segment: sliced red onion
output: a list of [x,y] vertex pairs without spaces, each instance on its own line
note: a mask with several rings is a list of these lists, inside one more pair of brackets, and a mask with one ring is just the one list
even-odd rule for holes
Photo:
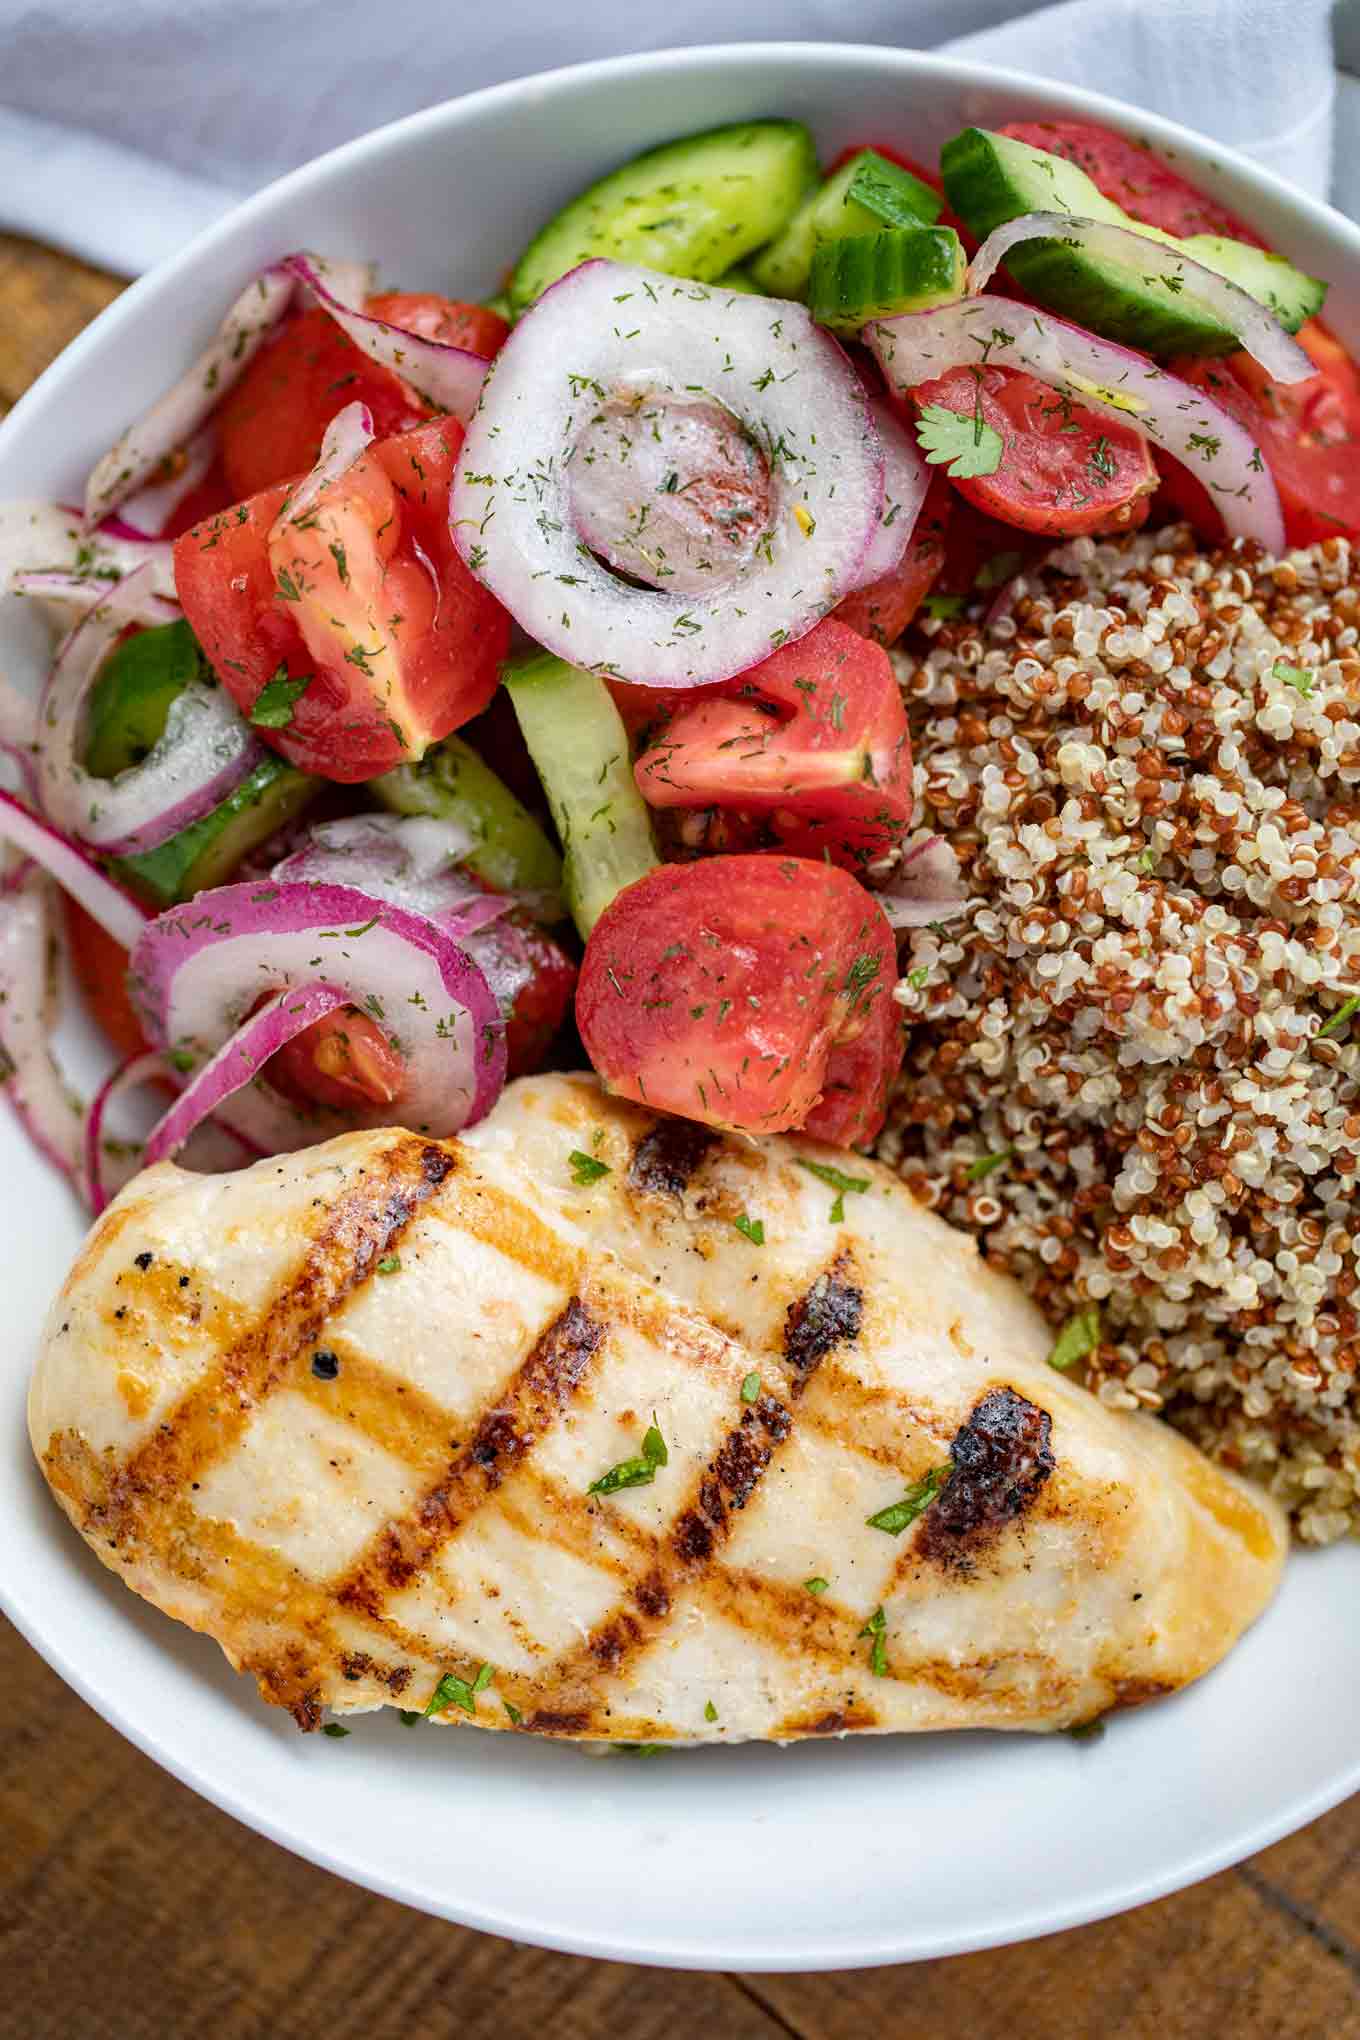
[[969,267],[966,286],[971,294],[981,292],[1013,246],[1030,239],[1050,239],[1077,248],[1096,259],[1105,258],[1135,269],[1145,283],[1160,282],[1179,298],[1182,292],[1204,306],[1276,380],[1289,384],[1314,376],[1317,367],[1266,306],[1230,279],[1180,249],[1124,226],[1058,212],[1033,212],[1007,221],[988,235]]
[[0,835],[43,867],[117,943],[130,950],[146,927],[147,917],[142,908],[99,870],[78,847],[30,811],[12,795],[0,789]]
[[349,991],[318,981],[279,991],[236,1029],[190,1082],[148,1136],[143,1154],[147,1168],[176,1154],[203,1122],[254,1081],[274,1054],[311,1025],[352,1001]]
[[895,570],[905,552],[930,483],[930,470],[909,434],[886,404],[871,398],[869,404],[884,452],[884,496],[879,522],[856,578],[856,587],[868,586]]
[[150,584],[158,594],[175,597],[170,545],[118,530],[83,531],[79,512],[51,502],[22,500],[0,503],[0,587],[44,602],[63,629],[114,583],[139,568],[151,566]]
[[338,264],[304,251],[286,257],[280,267],[303,284],[367,357],[392,370],[432,405],[466,422],[474,413],[488,365],[486,359],[472,351],[411,332],[364,311],[366,277],[357,272],[354,265]]
[[962,881],[957,855],[943,836],[923,832],[906,843],[900,863],[883,890],[874,894],[894,929],[918,928],[956,917],[965,910],[969,894]]
[[510,895],[491,893],[456,868],[458,859],[474,846],[470,832],[438,818],[367,814],[316,825],[306,842],[274,867],[273,876],[282,880],[351,886],[430,918],[454,939],[460,939],[506,914],[516,903]]
[[[134,950],[130,986],[150,1039],[173,1053],[177,1066],[206,1065],[225,1047],[264,994],[323,982],[382,1025],[405,1068],[405,1086],[395,1109],[401,1123],[438,1137],[483,1117],[502,1088],[505,1064],[504,1024],[481,969],[432,921],[354,887],[292,880],[237,884],[203,892],[187,907],[170,909],[149,924]],[[339,1114],[321,1105],[304,1110],[258,1079],[217,1108],[222,1121],[271,1153],[306,1146],[345,1126],[391,1125],[393,1110],[379,1106]]]
[[142,1165],[142,1144],[137,1142],[116,1142],[106,1139],[104,1128],[110,1108],[124,1093],[168,1075],[168,1060],[160,1051],[147,1051],[126,1060],[108,1075],[95,1094],[85,1118],[84,1137],[84,1173],[91,1210],[97,1216]]
[[52,1055],[51,889],[41,881],[0,897],[0,1050],[5,1062],[4,1088],[36,1146],[79,1188],[83,1182],[83,1109],[63,1078]]
[[188,445],[223,396],[233,387],[287,309],[294,290],[294,276],[276,265],[253,279],[234,301],[209,344],[173,386],[128,429],[94,467],[85,492],[85,522],[91,527],[138,493],[169,457]]
[[[120,577],[113,576],[99,577],[47,569],[16,572],[11,581],[11,591],[45,607],[53,624],[64,633],[107,596]],[[144,619],[149,624],[173,621],[183,613],[174,594],[171,549],[166,545],[164,562],[149,563],[145,585],[148,590]]]
[[108,590],[73,628],[59,652],[42,697],[38,745],[44,810],[61,829],[108,854],[131,854],[152,849],[216,807],[259,764],[261,747],[224,689],[193,681],[172,703],[163,734],[143,762],[109,780],[96,777],[82,763],[86,699],[106,658],[127,626],[165,621],[163,600],[151,593],[144,569]]
[[32,746],[37,736],[37,703],[21,694],[0,676],[0,742],[8,746]]
[[[491,367],[459,461],[451,505],[454,540],[470,568],[536,640],[571,663],[622,679],[658,686],[694,686],[728,679],[811,628],[854,584],[878,525],[883,496],[883,454],[862,386],[841,349],[800,306],[717,290],[627,265],[595,260],[584,263],[547,290],[519,323]],[[746,563],[719,567],[701,593],[630,585],[596,559],[573,522],[571,463],[602,404],[707,395],[734,415],[770,465],[770,523]]]
[[279,516],[295,522],[308,511],[320,495],[345,473],[372,442],[374,437],[372,416],[367,406],[357,401],[346,406],[332,419],[324,434],[317,463],[312,470],[299,484],[295,493],[286,497]]
[[208,473],[216,457],[217,437],[212,425],[204,425],[183,449],[183,456],[173,474],[164,480],[150,482],[124,503],[118,517],[104,519],[103,530],[115,528],[124,538],[157,540],[183,501]]
[[1252,539],[1276,556],[1285,549],[1284,523],[1275,482],[1252,436],[1212,398],[1133,351],[1094,336],[1062,319],[996,295],[958,300],[941,307],[872,323],[864,333],[890,382],[901,394],[956,367],[988,363],[1024,369],[1075,401],[1133,425],[1184,464],[1212,491],[1230,537]]

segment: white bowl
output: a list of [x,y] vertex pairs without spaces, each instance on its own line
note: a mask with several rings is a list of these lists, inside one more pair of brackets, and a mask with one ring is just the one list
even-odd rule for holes
[[[55,1668],[118,1728],[190,1786],[265,1834],[360,1884],[493,1933],[583,1953],[665,1965],[731,1969],[833,1969],[947,1954],[1053,1931],[1147,1901],[1219,1869],[1317,1816],[1360,1784],[1355,1695],[1360,1688],[1360,1548],[1294,1557],[1278,1602],[1221,1670],[1181,1697],[1117,1719],[1101,1742],[975,1734],[684,1754],[639,1764],[508,1738],[401,1728],[392,1713],[361,1722],[347,1744],[302,1735],[228,1671],[216,1648],[145,1607],[103,1570],[58,1513],[32,1463],[23,1422],[26,1384],[42,1313],[79,1239],[82,1221],[67,1194],[6,1116],[0,1118],[0,1205],[6,1226],[10,1355],[0,1408],[0,1581],[6,1611]],[[1360,348],[1360,233],[1337,215],[1175,127],[1098,97],[928,56],[863,47],[768,45],[674,52],[589,65],[486,91],[383,129],[282,180],[121,298],[49,370],[0,429],[0,498],[37,494],[74,499],[88,467],[132,415],[177,374],[247,276],[297,246],[377,260],[391,284],[485,294],[530,232],[590,177],[652,142],[720,122],[778,113],[808,120],[826,156],[852,141],[898,138],[925,158],[960,124],[1057,113],[1104,121],[1142,137],[1252,219],[1303,267],[1334,279],[1327,316]],[[34,657],[12,617],[0,616],[0,666]]]

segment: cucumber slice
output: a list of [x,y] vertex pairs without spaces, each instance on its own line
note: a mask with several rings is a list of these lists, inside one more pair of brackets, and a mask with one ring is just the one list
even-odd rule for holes
[[90,694],[86,721],[85,766],[91,773],[110,779],[144,761],[163,734],[172,703],[185,687],[206,673],[206,664],[188,623],[182,620],[141,630],[118,645],[106,661]]
[[509,285],[509,297],[517,315],[563,274],[590,258],[603,257],[701,281],[713,281],[781,231],[817,175],[812,135],[800,122],[780,120],[737,124],[678,140],[638,156],[581,193],[543,228],[522,256]]
[[506,293],[502,292],[483,301],[484,306],[509,322],[513,320],[514,314],[509,297]]
[[551,806],[564,850],[564,891],[570,911],[583,938],[587,938],[601,914],[620,890],[648,873],[658,862],[649,811],[634,780],[627,734],[617,708],[603,680],[546,653],[503,668],[502,676]]
[[213,810],[151,851],[111,861],[110,871],[138,895],[160,909],[231,880],[241,860],[302,811],[321,788],[320,780],[301,773],[271,753]]
[[745,267],[737,266],[726,272],[713,283],[714,290],[756,295],[762,295],[759,287]]
[[826,242],[815,250],[809,286],[809,308],[815,320],[836,332],[854,336],[870,320],[923,309],[963,295],[966,264],[961,242],[952,228],[917,226]]
[[943,201],[930,187],[873,150],[860,151],[810,196],[776,242],[749,266],[758,287],[769,295],[801,299],[807,286],[815,250],[824,241],[872,233],[882,227],[934,223]]
[[[970,127],[944,145],[941,166],[949,202],[980,240],[1004,222],[1030,211],[1061,211],[1122,226],[1183,252],[1226,276],[1270,307],[1291,332],[1322,306],[1326,285],[1296,269],[1279,255],[1209,235],[1182,241],[1132,219],[1103,195],[1078,165],[1012,138]],[[1239,348],[1239,339],[1189,293],[1173,297],[1159,280],[1142,277],[1132,265],[1093,257],[1062,242],[1037,240],[1016,245],[1005,258],[1008,270],[1027,295],[1092,331],[1155,355],[1225,353]]]
[[462,862],[469,871],[497,890],[538,894],[545,918],[561,918],[562,860],[541,825],[479,755],[463,739],[452,735],[430,749],[419,761],[401,765],[370,782],[370,789],[387,808],[400,815],[429,815],[457,823],[477,840]]

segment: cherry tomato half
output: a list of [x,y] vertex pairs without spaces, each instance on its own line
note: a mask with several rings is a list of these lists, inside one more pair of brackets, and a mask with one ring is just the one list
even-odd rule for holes
[[1024,530],[1064,536],[1129,529],[1143,523],[1158,479],[1145,439],[1133,427],[1071,401],[1028,373],[991,364],[956,368],[910,392],[919,413],[933,406],[999,434],[1002,450],[999,464],[991,474],[954,478],[954,485],[964,497],[993,517]]
[[174,549],[176,587],[188,621],[222,682],[268,743],[304,771],[342,782],[365,780],[423,752],[487,705],[508,643],[509,617],[467,570],[452,544],[448,521],[448,493],[464,432],[458,422],[443,417],[371,447],[295,520],[282,513],[287,489],[278,484],[179,537]]
[[[902,1050],[900,1028],[887,1043],[880,1007],[891,1004],[896,975],[896,941],[880,906],[849,874],[830,865],[796,857],[737,855],[662,866],[620,893],[602,915],[587,944],[577,992],[577,1022],[589,1058],[613,1091],[640,1102],[719,1126],[766,1132],[802,1127],[821,1107],[835,1056],[867,1036],[863,1069],[855,1072],[870,1109],[852,1136],[865,1139]],[[832,1138],[843,1123],[839,1090],[822,1119]]]

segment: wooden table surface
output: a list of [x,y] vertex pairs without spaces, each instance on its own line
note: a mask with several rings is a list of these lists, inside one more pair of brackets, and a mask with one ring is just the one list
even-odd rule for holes
[[[82,1704],[8,1626],[0,1623],[0,1671],[9,1729],[0,1747],[0,2040],[390,2040],[422,2034],[468,2040],[591,2040],[663,2040],[701,2031],[707,2040],[897,2040],[897,2036],[960,2035],[969,2040],[1174,2040],[1180,2035],[1249,2040],[1340,2040],[1360,2035],[1360,1799],[1238,1869],[1124,1918],[1010,1949],[894,1969],[832,1975],[758,1977],[649,1971],[540,1952],[446,1925],[355,1889],[245,1830],[168,1778]],[[35,244],[0,235],[0,409],[12,403],[37,373],[121,288],[117,280]]]

